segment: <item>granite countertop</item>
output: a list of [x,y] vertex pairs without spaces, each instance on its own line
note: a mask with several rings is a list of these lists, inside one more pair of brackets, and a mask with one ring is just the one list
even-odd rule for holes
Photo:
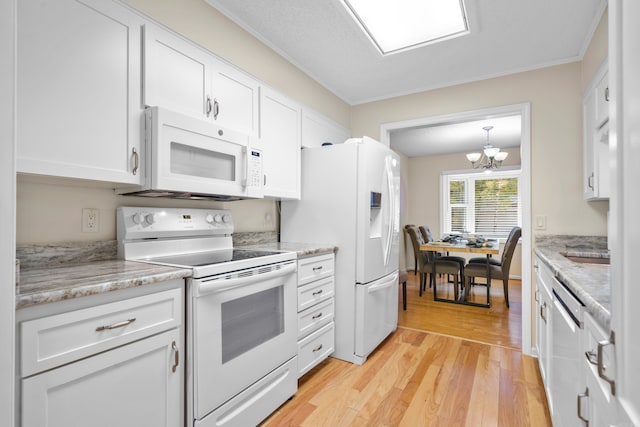
[[603,243],[601,238],[591,238],[580,236],[557,236],[553,238],[537,239],[535,253],[550,267],[553,272],[583,303],[587,312],[606,330],[610,329],[611,310],[610,289],[610,270],[608,264],[579,263],[568,259],[563,254],[582,257],[601,258],[608,258],[609,254],[606,248],[606,237]]
[[16,296],[16,310],[40,304],[50,303],[85,296],[100,294],[105,292],[141,286],[176,279],[181,279],[191,275],[191,270],[156,265],[131,261],[117,260],[103,260],[65,266],[27,269],[21,271],[19,285]]
[[269,242],[267,243],[263,243],[246,246],[247,248],[291,252],[296,252],[298,258],[302,258],[312,256],[333,253],[339,249],[337,247],[325,244],[302,243],[292,242]]
[[[16,290],[16,309],[92,295],[176,279],[182,279],[191,276],[191,269],[178,268],[116,259],[116,240],[103,242],[71,242],[67,243],[23,245],[16,248],[16,258],[20,260],[19,284]],[[312,256],[336,252],[337,248],[329,245],[275,242],[273,233],[238,233],[234,238],[234,245],[241,247],[291,252],[296,252],[298,257]]]

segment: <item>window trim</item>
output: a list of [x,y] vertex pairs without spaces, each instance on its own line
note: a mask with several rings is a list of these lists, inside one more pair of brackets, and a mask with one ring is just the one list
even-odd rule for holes
[[[451,219],[449,215],[449,181],[453,178],[459,177],[466,179],[472,178],[476,179],[484,177],[490,180],[489,176],[497,178],[518,178],[518,193],[520,200],[518,207],[518,221],[520,226],[522,226],[522,187],[523,183],[521,178],[522,170],[520,166],[505,166],[497,170],[493,170],[488,174],[483,170],[480,171],[467,169],[463,170],[442,171],[440,177],[440,212],[441,216],[440,227],[440,232],[442,236],[451,232]],[[500,235],[486,235],[486,237],[496,237],[502,239],[507,237]]]

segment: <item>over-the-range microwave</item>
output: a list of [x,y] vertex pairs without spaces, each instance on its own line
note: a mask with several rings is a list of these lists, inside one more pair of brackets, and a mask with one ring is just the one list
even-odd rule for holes
[[235,200],[245,198],[263,198],[262,152],[252,146],[252,136],[218,126],[204,120],[188,116],[158,107],[150,107],[145,110],[145,135],[144,150],[140,153],[143,178],[143,187],[117,188],[116,193],[154,197],[167,197],[195,199]]

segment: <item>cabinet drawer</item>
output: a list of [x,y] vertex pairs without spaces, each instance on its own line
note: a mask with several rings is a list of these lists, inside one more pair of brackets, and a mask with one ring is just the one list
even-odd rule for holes
[[298,287],[298,311],[302,311],[318,303],[328,299],[334,296],[334,276],[316,281],[304,286]]
[[298,314],[298,338],[304,337],[313,331],[332,321],[335,313],[334,308],[334,299],[328,300]]
[[331,323],[302,340],[298,344],[298,367],[299,377],[301,376],[327,357],[334,351],[334,343],[335,337],[334,322]]
[[182,289],[180,288],[60,314],[23,322],[20,325],[21,355],[21,373],[24,377],[146,337],[180,326],[182,322]]
[[298,268],[298,285],[302,285],[321,278],[330,276],[334,274],[334,257],[333,253],[328,255],[317,256],[300,259],[298,261],[299,270]]

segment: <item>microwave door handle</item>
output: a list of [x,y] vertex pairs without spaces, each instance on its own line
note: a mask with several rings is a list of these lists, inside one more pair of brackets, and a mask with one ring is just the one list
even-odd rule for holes
[[245,145],[242,150],[243,151],[244,161],[244,171],[243,178],[241,184],[245,189],[248,185],[248,181],[249,161],[249,156],[248,149]]

